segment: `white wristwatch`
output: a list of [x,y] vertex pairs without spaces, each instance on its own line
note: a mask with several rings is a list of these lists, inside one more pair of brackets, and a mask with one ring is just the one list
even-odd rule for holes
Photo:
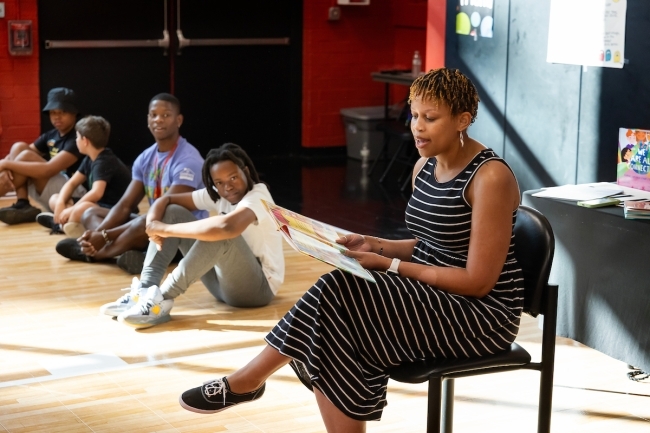
[[393,258],[390,266],[387,270],[387,272],[399,275],[399,273],[398,268],[401,261],[401,260],[397,258]]

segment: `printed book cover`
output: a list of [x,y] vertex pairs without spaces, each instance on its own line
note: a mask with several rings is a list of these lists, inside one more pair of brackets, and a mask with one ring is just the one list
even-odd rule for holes
[[646,211],[650,213],[650,202],[646,201],[625,201],[624,204],[625,209],[641,211]]
[[375,279],[367,270],[363,268],[357,260],[347,256],[341,252],[348,249],[334,241],[339,238],[352,232],[350,232],[315,220],[263,200],[262,202],[286,240],[293,248],[302,253],[329,264],[342,270],[370,281],[376,283]]
[[624,201],[624,215],[626,219],[650,219],[650,202],[646,201]]
[[617,178],[618,185],[641,190],[650,191],[650,162],[648,153],[650,145],[650,131],[641,129],[619,128]]

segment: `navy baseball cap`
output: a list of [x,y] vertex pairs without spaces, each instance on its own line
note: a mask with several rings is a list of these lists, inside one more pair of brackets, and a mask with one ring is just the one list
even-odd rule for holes
[[56,109],[75,114],[79,113],[75,103],[76,97],[75,92],[71,89],[60,87],[51,89],[48,93],[47,103],[43,110],[44,111],[56,110]]

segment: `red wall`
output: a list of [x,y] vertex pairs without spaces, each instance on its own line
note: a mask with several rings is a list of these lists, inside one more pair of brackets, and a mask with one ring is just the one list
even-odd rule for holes
[[6,155],[14,141],[26,141],[31,143],[40,133],[39,67],[38,56],[38,43],[33,43],[35,52],[30,56],[9,56],[7,21],[16,19],[32,20],[33,34],[33,41],[38,41],[37,0],[3,0],[5,4],[5,18],[0,18],[0,156]]
[[335,0],[304,0],[303,27],[303,117],[302,145],[309,148],[345,145],[344,130],[340,114],[340,108],[364,106],[384,105],[384,84],[372,81],[370,73],[382,69],[410,68],[413,51],[420,50],[421,56],[425,55],[426,38],[427,0],[372,0],[369,6],[341,6],[341,18],[337,21],[327,21],[328,9],[336,4]]
[[446,21],[446,0],[428,0],[427,15],[426,42],[426,62],[422,63],[426,65],[426,70],[442,67],[445,65],[445,43]]

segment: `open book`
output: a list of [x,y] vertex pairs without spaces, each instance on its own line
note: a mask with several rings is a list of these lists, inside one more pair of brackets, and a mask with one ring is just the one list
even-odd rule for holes
[[357,276],[375,283],[375,279],[367,270],[363,268],[357,260],[344,255],[342,251],[348,248],[336,243],[336,239],[352,233],[351,232],[317,221],[263,200],[262,202],[286,240],[293,248],[302,253],[317,259]]

